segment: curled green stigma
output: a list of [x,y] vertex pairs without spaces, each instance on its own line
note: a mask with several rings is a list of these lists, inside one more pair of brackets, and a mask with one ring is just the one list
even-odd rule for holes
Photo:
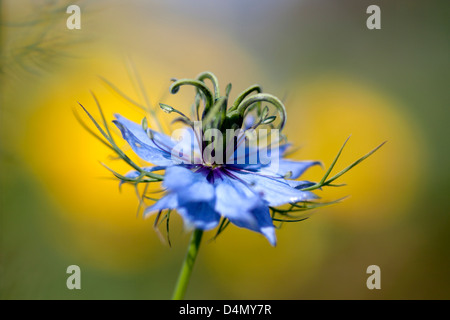
[[[257,125],[250,126],[254,130],[257,126],[271,124],[279,118],[278,125],[273,127],[281,131],[285,125],[287,116],[285,107],[281,100],[273,95],[262,92],[261,86],[257,85],[251,86],[239,94],[229,108],[228,101],[231,88],[231,84],[227,85],[224,97],[220,93],[219,81],[213,73],[207,71],[201,73],[194,79],[185,79],[175,80],[170,89],[171,94],[176,94],[179,90],[181,86],[188,85],[196,87],[196,95],[194,105],[194,110],[197,116],[197,120],[202,121],[204,130],[214,128],[224,132],[228,129],[244,129],[244,119],[247,114],[257,107],[257,116],[261,119],[254,121]],[[267,106],[264,110],[267,112],[262,112],[261,105],[264,101],[275,107],[278,112],[278,116],[269,116]],[[161,106],[164,111],[169,113],[175,110],[165,105]],[[200,118],[199,114],[199,109],[202,101],[204,105],[204,109]],[[205,80],[209,80],[213,86],[212,90],[206,85]]]

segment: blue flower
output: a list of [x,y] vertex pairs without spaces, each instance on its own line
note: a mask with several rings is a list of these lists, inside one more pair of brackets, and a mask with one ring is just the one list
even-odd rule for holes
[[[170,89],[172,94],[176,94],[181,86],[194,86],[196,90],[191,119],[171,106],[159,104],[164,112],[179,114],[174,121],[183,123],[186,127],[179,140],[148,128],[146,117],[140,125],[117,114],[114,123],[134,152],[151,166],[141,167],[134,163],[117,145],[112,136],[97,100],[94,96],[102,116],[104,129],[83,106],[82,107],[102,135],[97,135],[82,122],[83,126],[111,149],[134,169],[123,176],[111,170],[122,183],[149,183],[161,181],[166,194],[145,209],[144,216],[158,211],[158,217],[163,210],[167,210],[165,216],[168,223],[171,210],[175,210],[181,215],[187,227],[203,230],[211,230],[219,225],[217,236],[230,223],[260,233],[266,237],[272,245],[276,245],[275,227],[273,221],[289,222],[300,221],[305,219],[291,214],[338,202],[342,199],[326,203],[310,202],[318,198],[312,191],[328,186],[338,187],[335,181],[380,148],[383,143],[333,176],[329,177],[346,143],[347,139],[321,180],[317,183],[297,180],[307,169],[321,163],[317,161],[293,161],[285,158],[289,145],[282,133],[287,117],[283,103],[272,95],[264,93],[258,85],[251,86],[238,95],[231,106],[227,106],[231,85],[227,85],[225,95],[221,95],[217,79],[211,72],[204,72],[194,79],[175,80]],[[261,144],[264,136],[255,136],[257,128],[259,132],[270,130],[271,144]],[[277,116],[270,115],[268,106],[262,107],[263,103],[270,103],[278,112]],[[213,91],[205,84],[205,79],[213,83]],[[290,203],[290,209],[275,208]],[[164,176],[156,172],[164,171]],[[283,219],[276,218],[278,213]]]
[[[256,163],[249,163],[249,153],[261,151],[245,148],[246,159],[238,164],[236,151],[225,163],[212,165],[206,162],[196,163],[193,157],[185,157],[184,155],[201,154],[202,150],[196,140],[192,130],[186,130],[188,139],[183,139],[184,148],[182,156],[174,156],[173,151],[177,145],[177,141],[166,135],[148,129],[117,114],[114,123],[120,130],[123,137],[139,157],[156,166],[143,168],[147,171],[166,170],[162,184],[167,193],[154,204],[146,208],[145,215],[167,209],[175,209],[183,218],[187,227],[209,230],[217,227],[222,216],[237,226],[258,232],[264,235],[272,245],[276,244],[275,228],[270,214],[269,207],[275,207],[290,203],[313,200],[318,198],[313,192],[299,190],[309,183],[295,180],[309,168],[320,163],[316,161],[297,161],[287,160],[283,158],[287,148],[287,144],[282,145],[268,155],[270,162],[258,157]],[[139,171],[131,171],[125,176],[131,178],[139,176]]]
[[[308,217],[292,214],[339,202],[342,198],[328,203],[313,201],[318,198],[313,192],[327,186],[338,187],[344,185],[334,183],[340,177],[378,150],[383,143],[339,172],[329,177],[348,140],[347,139],[318,183],[297,180],[307,169],[321,163],[317,161],[293,161],[285,158],[289,146],[282,132],[287,119],[285,107],[279,99],[272,95],[264,93],[259,85],[251,86],[238,95],[231,106],[227,105],[232,84],[227,85],[225,95],[221,95],[217,78],[211,72],[203,72],[194,79],[173,80],[170,90],[172,94],[178,93],[180,87],[186,85],[196,87],[191,119],[183,113],[168,105],[160,103],[163,112],[179,114],[173,122],[183,122],[185,130],[179,135],[172,133],[172,137],[149,128],[147,117],[139,124],[117,114],[113,122],[136,155],[151,165],[143,167],[131,160],[117,144],[110,130],[98,100],[93,96],[102,117],[103,126],[80,104],[101,135],[93,131],[75,114],[83,127],[134,169],[123,175],[107,167],[120,181],[119,188],[124,183],[132,183],[137,191],[140,184],[145,184],[138,209],[149,200],[155,201],[144,209],[144,217],[156,212],[155,229],[162,214],[166,222],[167,238],[169,244],[169,219],[173,210],[179,213],[187,227],[194,230],[172,299],[183,299],[204,230],[208,230],[218,227],[215,238],[230,224],[260,233],[275,247],[277,241],[274,222],[296,222],[304,220]],[[147,186],[154,182],[161,182],[165,192],[159,200],[148,197]],[[162,131],[163,126],[159,122],[154,109],[148,106],[150,115]],[[107,83],[114,90],[128,101],[141,108],[143,107]],[[277,109],[278,115],[270,115],[268,106],[262,104],[268,103]],[[213,91],[204,83],[209,80],[213,86]],[[289,208],[276,208],[288,204]]]

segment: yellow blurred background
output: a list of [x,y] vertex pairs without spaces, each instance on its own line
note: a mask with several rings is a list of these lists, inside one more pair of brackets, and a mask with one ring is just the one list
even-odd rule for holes
[[[1,111],[0,118],[1,208],[0,299],[169,299],[189,237],[177,215],[171,219],[171,247],[162,242],[153,228],[153,218],[145,219],[137,215],[138,203],[134,188],[126,184],[119,193],[118,183],[101,162],[124,174],[130,168],[111,157],[111,152],[81,127],[73,113],[80,113],[79,102],[100,119],[91,91],[97,96],[109,121],[115,112],[139,122],[145,114],[105,85],[101,76],[144,105],[145,97],[140,93],[133,68],[137,70],[152,106],[161,101],[187,111],[193,92],[185,88],[175,96],[167,94],[171,78],[193,77],[207,69],[217,74],[223,90],[228,82],[233,83],[232,97],[253,83],[261,84],[266,92],[285,98],[288,116],[285,134],[299,149],[291,158],[321,160],[327,167],[347,137],[352,135],[335,170],[341,169],[382,142],[389,141],[379,152],[341,178],[346,187],[325,189],[318,194],[326,201],[350,195],[343,203],[317,210],[306,222],[287,224],[277,231],[278,246],[273,249],[261,235],[231,226],[214,242],[210,231],[205,236],[186,298],[195,299],[450,299],[449,213],[446,195],[448,184],[448,108],[448,43],[445,32],[449,26],[442,1],[427,7],[421,1],[399,1],[381,4],[382,30],[366,29],[366,9],[372,1],[237,1],[58,1],[11,1],[1,1]],[[82,272],[82,290],[66,289],[67,265],[79,265]],[[81,30],[66,29],[67,5],[78,4],[81,9]],[[368,290],[366,268],[373,263],[381,268],[381,290]],[[319,180],[324,169],[313,167],[304,179]],[[172,116],[158,113],[167,124]]]

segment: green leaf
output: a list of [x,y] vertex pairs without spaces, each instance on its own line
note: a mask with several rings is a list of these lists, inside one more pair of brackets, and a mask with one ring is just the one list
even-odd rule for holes
[[202,120],[202,124],[204,128],[208,126],[212,121],[218,118],[220,118],[219,115],[219,111],[224,108],[226,108],[226,104],[227,100],[226,97],[222,97],[217,101],[215,103],[211,109],[206,113]]
[[381,144],[362,157],[360,158],[331,178],[327,180],[328,177],[335,165],[338,159],[341,154],[343,149],[347,142],[350,137],[348,137],[340,149],[338,153],[333,161],[331,165],[321,180],[321,181],[312,186],[300,190],[309,191],[318,189],[324,186],[331,186],[338,187],[343,185],[330,184],[354,167],[366,159],[374,153],[386,143],[386,141]]
[[214,100],[218,100],[220,98],[220,94],[219,83],[217,78],[212,72],[206,71],[207,72],[203,72],[198,75],[197,78],[199,81],[203,81],[204,79],[208,79],[212,82],[214,90]]
[[222,219],[215,235],[211,240],[215,240],[227,227],[230,223],[230,222],[231,221],[224,217],[222,217]]
[[262,111],[261,114],[261,118],[263,118],[263,119],[267,117],[269,113],[269,107],[267,106],[265,106]]
[[164,112],[169,114],[175,110],[174,108],[168,105],[163,103],[159,103],[160,107]]
[[186,85],[190,85],[195,87],[197,90],[197,92],[202,92],[205,98],[205,109],[206,113],[212,106],[214,102],[214,99],[213,94],[209,88],[201,81],[196,80],[192,79],[181,79],[174,82],[169,89],[172,94],[174,94],[178,92],[180,86]]
[[227,99],[229,98],[229,94],[230,94],[232,88],[232,84],[230,83],[226,86],[225,95],[227,98]]
[[257,85],[252,85],[254,86],[251,86],[245,90],[237,97],[229,111],[232,111],[238,108],[242,101],[249,95],[253,92],[260,93],[262,92],[262,90],[261,86]]
[[325,174],[322,178],[320,182],[320,184],[323,184],[326,179],[329,175],[337,162],[344,148],[350,137],[350,135],[345,141],[343,145],[341,147],[339,151],[329,168]]
[[262,122],[262,124],[269,124],[273,122],[276,118],[276,116],[272,116],[265,118]]
[[142,120],[141,124],[144,131],[147,131],[148,129],[148,122],[146,117],[145,116]]
[[388,141],[386,141],[384,142],[378,146],[362,157],[357,160],[334,176],[326,181],[324,184],[324,185],[328,185],[350,170],[351,169],[366,159],[370,156],[385,144]]

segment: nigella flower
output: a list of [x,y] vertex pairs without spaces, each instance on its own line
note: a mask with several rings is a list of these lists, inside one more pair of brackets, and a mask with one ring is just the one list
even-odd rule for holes
[[[217,79],[211,72],[203,72],[195,79],[174,80],[170,90],[174,95],[184,85],[194,86],[196,91],[191,118],[174,108],[165,104],[159,106],[167,113],[176,113],[179,117],[173,121],[183,123],[186,129],[178,139],[149,128],[146,118],[140,123],[136,123],[116,113],[114,122],[133,152],[152,166],[140,167],[131,161],[113,140],[103,115],[105,130],[88,114],[114,151],[135,169],[123,175],[113,172],[124,183],[148,183],[161,181],[165,192],[163,196],[145,208],[144,215],[174,210],[181,215],[187,227],[199,230],[209,230],[219,226],[219,234],[229,222],[237,226],[261,233],[272,245],[276,244],[274,221],[301,221],[289,213],[303,211],[324,204],[312,201],[320,198],[311,191],[327,186],[338,186],[332,182],[374,152],[377,148],[331,178],[327,179],[343,148],[319,183],[297,180],[308,168],[320,164],[320,161],[297,161],[284,159],[289,145],[281,132],[287,120],[284,104],[273,95],[262,93],[261,86],[253,85],[239,95],[229,108],[228,103],[231,84],[227,86],[225,95],[221,96]],[[269,116],[269,106],[261,107],[267,102],[278,111],[277,115]],[[205,83],[205,79],[213,83],[213,91]],[[286,210],[276,208],[287,204],[291,207]],[[276,218],[275,214],[281,214],[283,219]]]
[[[216,237],[230,224],[260,233],[265,236],[272,245],[276,245],[275,222],[292,222],[305,220],[305,216],[297,216],[295,213],[338,202],[321,203],[312,191],[328,186],[342,186],[333,182],[376,151],[381,145],[330,178],[329,177],[347,141],[343,145],[319,183],[297,180],[307,169],[320,163],[316,161],[296,161],[284,159],[289,146],[282,131],[287,119],[285,107],[279,99],[272,95],[263,93],[260,86],[255,85],[242,92],[229,107],[228,102],[231,84],[226,87],[225,95],[221,95],[217,78],[211,72],[204,72],[194,79],[175,80],[169,91],[174,94],[184,85],[194,86],[196,91],[191,118],[171,106],[159,104],[164,112],[179,114],[173,122],[181,122],[187,128],[175,138],[149,128],[147,117],[139,124],[117,114],[114,122],[123,137],[138,157],[152,165],[142,167],[133,162],[115,142],[97,99],[93,96],[102,116],[103,128],[86,109],[82,106],[103,137],[99,136],[81,121],[83,126],[134,169],[123,175],[110,169],[115,176],[121,180],[120,184],[131,183],[137,186],[161,181],[165,193],[157,200],[146,195],[146,187],[139,204],[150,198],[153,202],[144,209],[144,216],[157,212],[155,227],[164,211],[168,232],[170,214],[174,210],[180,214],[188,227],[194,229],[173,295],[173,299],[183,299],[204,230],[217,228]],[[139,105],[107,82],[109,86],[135,105]],[[278,111],[278,115],[270,115],[270,108],[262,103],[268,103]],[[149,110],[153,120],[157,121],[154,108]],[[213,91],[205,84],[205,80],[212,82]]]
[[[299,189],[310,184],[304,181],[295,181],[303,172],[312,166],[320,163],[316,161],[290,161],[283,158],[287,145],[280,146],[280,150],[271,149],[265,165],[260,156],[256,158],[256,163],[250,163],[250,150],[246,147],[244,159],[240,164],[237,151],[232,153],[232,157],[221,163],[212,162],[202,156],[198,162],[192,157],[174,156],[173,150],[177,150],[177,143],[169,137],[152,131],[117,114],[114,124],[119,128],[124,138],[139,157],[155,165],[154,167],[145,167],[145,171],[165,170],[163,186],[167,192],[160,200],[146,209],[145,214],[152,213],[167,209],[175,209],[181,215],[188,226],[197,229],[208,230],[217,227],[222,217],[227,219],[236,226],[262,233],[273,246],[276,242],[275,230],[269,208],[291,203],[317,199],[317,196],[310,191],[303,191]],[[182,139],[192,143],[183,143],[183,155],[202,154],[196,138],[191,135],[187,134],[188,138]],[[130,177],[139,177],[139,171],[131,171],[125,176]],[[260,150],[256,148],[251,151],[259,155]],[[290,180],[284,179],[288,175]]]

